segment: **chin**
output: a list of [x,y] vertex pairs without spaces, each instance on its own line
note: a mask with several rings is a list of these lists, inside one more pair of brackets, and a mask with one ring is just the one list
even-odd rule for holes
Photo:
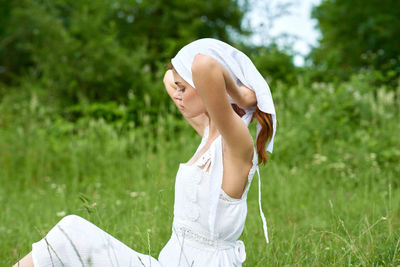
[[189,119],[191,119],[196,117],[199,115],[189,114],[184,114],[185,117]]
[[199,116],[205,114],[205,111],[200,111],[202,112],[195,112],[185,113],[187,114],[186,117],[190,118],[194,118]]

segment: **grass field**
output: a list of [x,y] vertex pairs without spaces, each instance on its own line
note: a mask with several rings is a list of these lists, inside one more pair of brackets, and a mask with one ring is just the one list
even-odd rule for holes
[[[274,93],[279,123],[274,153],[270,162],[261,169],[263,207],[269,227],[270,244],[265,244],[257,200],[257,181],[253,181],[248,198],[248,214],[245,229],[241,238],[246,245],[247,259],[244,266],[400,266],[400,140],[399,92],[389,92],[383,89],[371,91],[361,89],[368,86],[359,79],[333,89],[331,85],[317,84],[310,88],[275,88]],[[169,239],[173,214],[174,180],[179,163],[189,160],[200,140],[189,127],[167,114],[161,114],[155,131],[149,131],[149,127],[131,127],[124,130],[101,119],[87,119],[72,123],[52,114],[33,94],[27,99],[19,99],[14,96],[3,96],[0,108],[0,266],[9,266],[30,251],[32,243],[38,241],[65,215],[77,214],[94,223],[140,253],[149,253],[155,257]]]

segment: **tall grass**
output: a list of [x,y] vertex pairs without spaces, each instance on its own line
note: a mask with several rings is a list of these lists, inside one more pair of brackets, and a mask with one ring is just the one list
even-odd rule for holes
[[[400,140],[399,91],[390,91],[383,88],[371,88],[363,77],[355,77],[352,81],[335,86],[328,84],[300,85],[289,89],[282,84],[273,90],[279,123],[274,152],[268,165],[261,169],[263,208],[267,217],[271,243],[266,245],[263,236],[257,201],[257,183],[253,182],[248,199],[248,215],[244,232],[241,238],[245,243],[247,255],[245,266],[329,266],[395,266],[400,265]],[[66,214],[77,214],[87,219],[139,252],[148,253],[150,246],[152,256],[156,257],[170,237],[173,212],[174,180],[179,162],[188,161],[200,140],[185,123],[168,114],[160,114],[155,128],[150,125],[119,127],[100,119],[83,119],[73,123],[53,114],[51,107],[43,106],[33,93],[26,99],[19,99],[15,94],[5,94],[0,105],[0,266],[9,266],[31,250],[31,243],[38,241]]]

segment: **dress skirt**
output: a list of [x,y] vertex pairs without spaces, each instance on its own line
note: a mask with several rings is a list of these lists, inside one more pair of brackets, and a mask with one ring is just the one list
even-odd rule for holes
[[76,215],[68,215],[55,225],[43,239],[36,243],[32,244],[32,254],[33,262],[35,267],[73,267],[77,266],[94,267],[111,267],[115,266],[148,267],[220,267],[241,266],[245,258],[245,254],[243,242],[239,241],[233,242],[226,242],[211,244],[203,237],[196,235],[190,235],[188,231],[174,223],[171,237],[167,244],[161,251],[158,260],[148,255],[138,253],[90,222]]
[[33,262],[35,267],[54,267],[63,266],[67,267],[84,266],[105,266],[130,266],[134,267],[138,266],[145,267],[149,266],[156,267],[163,266],[151,256],[138,253],[90,222],[76,215],[68,215],[61,220],[43,239],[36,243],[32,244],[32,254]]

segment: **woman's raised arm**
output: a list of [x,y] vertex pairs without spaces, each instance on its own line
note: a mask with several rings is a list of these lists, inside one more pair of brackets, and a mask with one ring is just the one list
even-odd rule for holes
[[[253,153],[253,145],[252,138],[245,123],[241,119],[233,110],[228,98],[227,90],[235,90],[232,79],[224,67],[219,62],[208,56],[199,54],[194,57],[192,68],[192,76],[193,82],[210,116],[223,138],[229,150],[236,158],[248,161],[251,157]],[[235,100],[235,95],[230,96]]]

